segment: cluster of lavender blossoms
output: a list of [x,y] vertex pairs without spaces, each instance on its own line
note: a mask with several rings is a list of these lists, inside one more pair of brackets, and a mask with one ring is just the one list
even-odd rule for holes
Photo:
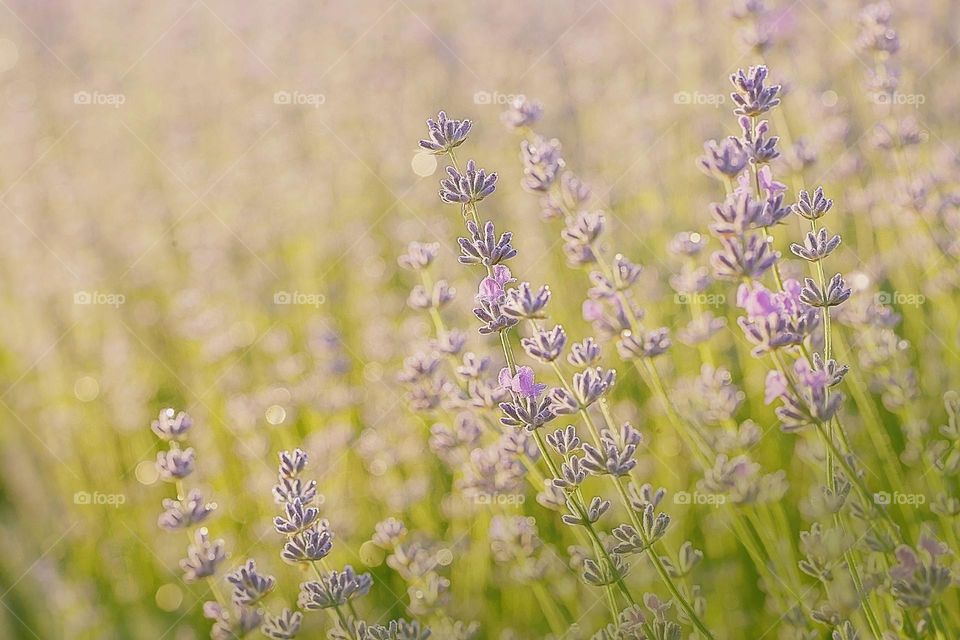
[[[780,86],[767,83],[768,69],[761,64],[731,75],[734,92],[730,94],[742,134],[719,141],[708,141],[697,165],[706,173],[726,184],[726,201],[710,206],[713,219],[710,229],[722,247],[710,257],[715,276],[722,279],[740,281],[736,302],[745,313],[737,320],[756,357],[770,356],[777,367],[767,378],[766,402],[781,401],[777,414],[785,430],[794,431],[808,426],[829,424],[841,405],[842,395],[828,391],[840,383],[847,368],[831,359],[830,310],[846,301],[851,292],[840,273],[825,281],[823,263],[841,243],[840,235],[832,235],[818,222],[833,206],[820,187],[812,194],[801,190],[796,205],[785,204],[786,186],[774,178],[770,163],[779,156],[778,137],[771,135],[769,122],[761,117],[780,105]],[[782,223],[792,212],[810,222],[810,230],[801,243],[792,243],[791,253],[811,264],[818,279],[805,278],[804,282],[781,278],[779,266],[780,253],[774,250],[770,228]],[[807,345],[815,343],[821,327],[824,352],[810,354]],[[762,281],[767,273],[772,273],[776,289],[770,290]],[[796,359],[791,372],[784,361]]]
[[229,602],[221,595],[216,576],[220,567],[227,557],[224,540],[211,538],[207,527],[198,525],[205,523],[216,508],[216,503],[205,503],[199,490],[185,491],[185,481],[194,471],[194,449],[181,447],[194,424],[189,414],[165,407],[151,425],[152,432],[169,445],[168,450],[158,452],[156,465],[161,479],[176,485],[177,499],[163,499],[163,511],[157,524],[166,531],[185,531],[192,541],[187,550],[187,557],[180,561],[184,582],[207,581],[216,600],[205,602],[203,606],[204,616],[213,621],[210,637],[214,640],[225,640],[243,637],[260,627],[264,619],[264,613],[258,604],[275,587],[275,578],[258,573],[253,559],[224,577],[234,587]]
[[161,478],[177,485],[178,499],[164,499],[158,525],[167,531],[185,530],[193,541],[180,565],[186,582],[207,581],[216,600],[204,603],[203,614],[214,622],[210,633],[212,640],[235,640],[259,629],[262,635],[273,640],[291,640],[300,634],[304,612],[326,610],[330,612],[332,624],[327,633],[329,640],[427,640],[432,632],[417,621],[393,620],[385,625],[368,623],[359,617],[353,601],[368,593],[373,583],[370,573],[357,573],[349,564],[341,570],[330,569],[325,561],[333,546],[333,534],[326,519],[321,519],[316,481],[301,477],[309,459],[302,449],[280,452],[278,480],[273,489],[274,500],[282,509],[273,521],[274,529],[286,538],[280,556],[287,563],[314,571],[317,579],[301,582],[297,609],[283,608],[277,616],[266,612],[262,606],[264,599],[275,590],[277,579],[258,571],[255,560],[251,559],[224,576],[232,588],[229,601],[221,594],[216,575],[219,567],[227,557],[223,540],[211,540],[206,527],[192,528],[206,521],[217,505],[204,502],[196,488],[184,495],[183,480],[193,472],[193,450],[180,448],[193,424],[189,415],[168,408],[163,410],[151,426],[154,433],[169,444],[169,450],[158,452],[157,467]]
[[[413,243],[400,264],[421,273],[421,283],[410,298],[411,307],[430,311],[436,331],[435,354],[417,354],[407,360],[400,380],[409,386],[408,398],[414,408],[446,411],[470,408],[491,431],[490,410],[499,406],[501,433],[492,444],[457,455],[456,450],[480,443],[484,434],[473,418],[458,416],[455,428],[435,426],[430,445],[446,460],[465,461],[461,489],[476,502],[519,491],[526,476],[540,478],[539,504],[557,511],[579,544],[570,548],[569,565],[584,583],[606,592],[611,625],[597,632],[595,638],[679,638],[682,623],[694,627],[705,639],[713,637],[702,621],[705,603],[696,587],[678,582],[677,576],[688,574],[699,554],[687,542],[685,559],[672,560],[654,549],[667,532],[671,518],[659,509],[664,493],[636,480],[636,455],[643,436],[629,424],[616,425],[605,398],[616,382],[616,371],[602,366],[600,345],[592,336],[571,344],[565,360],[576,371],[569,376],[562,365],[569,338],[563,326],[549,324],[550,288],[516,280],[508,264],[517,254],[510,232],[497,234],[494,222],[481,219],[478,206],[496,190],[497,174],[484,171],[471,159],[462,171],[453,149],[463,141],[449,139],[448,131],[470,130],[470,126],[441,115],[428,123],[430,139],[421,140],[421,147],[451,160],[440,186],[441,202],[459,205],[468,235],[459,238],[459,263],[481,269],[473,311],[480,336],[496,336],[504,359],[493,389],[485,389],[490,360],[465,352],[444,350],[450,335],[436,304],[418,304],[429,297],[419,293],[437,288],[426,274],[431,259],[417,259],[424,245]],[[597,265],[585,311],[594,310],[597,328],[608,326],[621,336],[617,348],[631,360],[659,356],[670,344],[665,330],[645,332],[639,324],[640,310],[628,297],[641,269],[619,254],[608,264],[598,241],[605,228],[605,213],[580,208],[589,199],[589,188],[564,171],[559,142],[537,137],[522,144],[525,189],[542,194],[546,218],[565,211],[564,250],[572,265]],[[516,558],[525,569],[515,577],[528,581],[551,570],[537,556],[537,545],[529,521],[515,519],[491,521],[490,533],[498,558]],[[633,556],[647,557],[671,597],[664,602],[651,593],[644,597],[645,612],[626,582]],[[540,105],[517,100],[503,118],[509,127],[525,131],[540,116]],[[534,368],[516,360],[513,332],[523,332],[518,343],[532,363],[549,367],[560,386],[552,387],[538,381]],[[570,631],[548,592],[538,596],[557,638]],[[586,494],[588,477],[605,478],[621,506],[616,510],[605,496]],[[566,416],[579,419],[591,435],[582,440],[574,423],[549,432],[547,425]],[[457,373],[456,384],[439,373],[439,359],[446,356]],[[606,530],[601,521],[625,515],[627,519]],[[680,625],[665,615],[672,603],[678,607]],[[437,127],[440,120],[448,123],[446,131]]]

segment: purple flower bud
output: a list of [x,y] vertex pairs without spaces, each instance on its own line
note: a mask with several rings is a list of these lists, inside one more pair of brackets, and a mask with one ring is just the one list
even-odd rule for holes
[[276,580],[272,576],[261,574],[257,571],[255,561],[250,558],[245,564],[234,571],[226,575],[227,581],[234,585],[234,590],[232,594],[232,602],[238,606],[250,606],[255,604],[271,592],[276,584]]
[[407,252],[398,258],[398,265],[405,269],[417,271],[427,268],[435,259],[439,253],[440,246],[439,243],[422,243],[414,241],[409,244]]
[[476,163],[472,160],[468,160],[465,172],[461,174],[455,167],[447,167],[448,178],[441,180],[440,199],[445,203],[474,204],[481,201],[495,191],[498,176],[495,172],[488,175],[485,170],[477,168]]
[[821,228],[815,233],[811,231],[806,234],[803,244],[792,243],[790,247],[792,253],[797,256],[810,262],[816,262],[827,257],[839,246],[841,239],[839,235],[829,236],[826,228]]
[[192,489],[183,501],[168,499],[164,499],[162,503],[164,511],[158,519],[158,527],[168,530],[186,529],[205,521],[217,507],[216,503],[204,503],[201,493],[197,489]]
[[798,195],[798,202],[792,207],[793,212],[809,220],[815,220],[821,217],[827,213],[833,205],[833,201],[825,197],[823,193],[822,187],[818,187],[812,196],[805,190],[801,190]]
[[187,558],[180,561],[180,566],[184,573],[184,581],[189,582],[194,582],[215,574],[218,567],[226,557],[224,549],[224,541],[219,539],[211,542],[206,527],[198,528],[193,536],[194,542],[188,547]]
[[167,451],[161,451],[157,453],[156,467],[162,480],[169,482],[174,482],[190,475],[194,469],[195,458],[193,448],[181,449],[177,448],[173,448]]
[[427,122],[429,139],[421,139],[418,146],[436,155],[446,154],[462,144],[465,140],[473,124],[470,120],[462,120],[448,119],[444,111],[439,111],[436,121],[428,118]]
[[542,103],[536,100],[529,100],[523,96],[516,96],[509,104],[507,109],[501,114],[501,118],[506,126],[513,129],[517,129],[529,127],[537,122],[540,118],[543,112],[543,107]]
[[528,355],[542,362],[553,362],[560,356],[568,338],[562,326],[558,325],[551,330],[538,329],[534,335],[521,339],[521,345]]
[[461,255],[458,260],[462,264],[479,264],[489,267],[499,264],[513,257],[517,254],[511,243],[512,233],[504,232],[497,241],[494,231],[494,224],[490,221],[486,222],[482,236],[475,222],[471,221],[466,224],[472,238],[460,238],[458,241],[461,248]]
[[533,141],[525,140],[521,142],[521,157],[524,175],[521,185],[526,189],[533,192],[546,192],[551,188],[564,166],[564,162],[561,155],[561,145],[557,139],[546,140],[538,135]]
[[546,286],[541,286],[535,293],[529,282],[523,282],[517,287],[509,291],[503,309],[504,313],[516,319],[541,319],[545,317],[544,310],[551,297],[551,290]]
[[517,369],[516,374],[511,375],[509,368],[503,368],[500,372],[498,378],[499,383],[503,388],[508,390],[521,397],[530,398],[536,398],[545,390],[547,385],[543,384],[538,384],[534,382],[534,373],[531,367],[522,366]]
[[567,358],[568,362],[575,367],[582,368],[594,365],[599,359],[601,351],[600,347],[593,338],[589,337],[582,341],[572,345],[570,353]]
[[727,179],[736,177],[747,164],[748,156],[739,140],[731,136],[720,141],[710,140],[704,144],[704,154],[697,159],[697,165],[705,173],[721,181]]
[[171,408],[165,408],[160,413],[157,420],[152,422],[151,428],[158,437],[164,440],[181,440],[191,428],[193,424],[192,418],[184,412],[176,412]]
[[741,69],[730,77],[735,90],[730,96],[735,105],[734,114],[742,116],[756,117],[781,104],[778,95],[781,85],[764,86],[768,71],[765,65],[751,66],[747,71]]

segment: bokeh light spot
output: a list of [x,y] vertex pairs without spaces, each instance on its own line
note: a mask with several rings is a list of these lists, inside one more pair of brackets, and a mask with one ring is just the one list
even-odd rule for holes
[[87,376],[83,376],[76,381],[74,391],[77,398],[83,402],[90,402],[94,400],[98,397],[100,389],[99,384],[93,377]]
[[278,425],[284,422],[286,415],[286,411],[281,405],[272,405],[266,410],[265,415],[267,421],[273,425]]
[[155,597],[156,603],[159,608],[165,611],[171,612],[178,609],[183,600],[183,595],[181,589],[176,585],[172,583],[168,583],[158,588]]
[[153,485],[158,479],[158,472],[154,461],[146,460],[141,462],[136,466],[135,475],[139,482],[145,485]]
[[368,540],[360,546],[359,555],[362,562],[369,567],[376,567],[381,565],[385,558],[385,551],[371,541]]
[[419,152],[412,157],[411,166],[415,174],[421,177],[428,177],[434,174],[437,168],[437,158],[432,154],[424,152]]

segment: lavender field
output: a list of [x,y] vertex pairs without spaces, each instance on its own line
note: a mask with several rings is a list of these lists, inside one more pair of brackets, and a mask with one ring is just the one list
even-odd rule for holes
[[0,341],[0,638],[181,640],[245,638],[359,640],[959,640],[960,616],[960,5],[952,0],[868,3],[855,0],[541,0],[477,3],[401,0],[299,2],[0,0],[0,214],[0,309],[6,320]]

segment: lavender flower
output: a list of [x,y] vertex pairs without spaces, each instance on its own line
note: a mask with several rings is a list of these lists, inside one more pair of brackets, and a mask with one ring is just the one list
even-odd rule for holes
[[348,565],[341,571],[334,570],[324,574],[319,581],[309,581],[301,584],[298,605],[304,610],[318,610],[342,606],[352,599],[366,595],[372,585],[372,577],[368,574],[358,574]]
[[471,120],[462,120],[448,119],[444,111],[439,111],[436,121],[428,118],[427,122],[429,139],[424,139],[419,142],[420,147],[436,155],[446,155],[465,141],[472,126]]
[[839,246],[841,239],[839,235],[829,236],[826,228],[821,228],[815,233],[811,231],[806,234],[803,244],[792,243],[790,247],[792,253],[797,256],[810,262],[816,262],[827,257]]
[[766,120],[762,120],[755,124],[747,116],[742,116],[739,121],[742,133],[741,143],[753,164],[764,164],[776,159],[780,155],[777,149],[778,136],[767,136],[769,129],[769,124]]
[[738,323],[749,341],[754,345],[753,354],[759,356],[773,350],[786,346],[800,344],[805,336],[811,333],[817,322],[817,313],[803,298],[799,284],[793,280],[784,281],[785,291],[777,293],[771,292],[759,283],[755,282],[750,285],[742,284],[738,290],[737,305],[746,311],[746,315],[738,318]]
[[546,385],[535,383],[533,370],[529,367],[525,366],[521,366],[517,370],[515,374],[511,375],[510,369],[505,367],[500,371],[498,379],[501,387],[510,391],[517,396],[525,398],[536,398],[546,389]]
[[817,220],[828,212],[833,205],[833,201],[824,196],[822,188],[818,187],[812,196],[806,190],[801,190],[798,195],[798,201],[793,207],[794,213],[809,220]]
[[160,413],[157,420],[153,421],[151,425],[151,430],[160,438],[168,441],[172,440],[177,441],[181,441],[193,425],[193,420],[189,415],[182,411],[178,412],[171,408],[165,408]]
[[739,140],[733,137],[728,137],[720,141],[710,140],[704,144],[704,154],[698,158],[697,165],[703,172],[721,181],[734,178],[743,170],[748,161],[748,156]]
[[821,290],[814,280],[806,277],[804,286],[800,294],[800,300],[812,307],[818,307],[823,308],[837,306],[841,304],[849,298],[851,294],[851,289],[847,286],[841,274],[835,274],[827,285],[825,290]]
[[650,331],[638,333],[630,331],[623,332],[616,345],[619,355],[625,360],[652,358],[663,354],[670,348],[671,342],[668,328],[661,328]]
[[566,428],[557,430],[546,436],[546,440],[551,447],[560,455],[566,457],[580,449],[582,443],[576,432],[575,426],[569,424]]
[[264,617],[264,621],[261,627],[261,631],[264,635],[273,640],[293,640],[299,632],[301,625],[303,616],[301,612],[284,608],[280,615],[275,617],[268,613]]
[[641,440],[641,435],[630,424],[624,424],[619,433],[614,433],[609,430],[604,430],[601,435],[601,445],[599,449],[587,443],[583,445],[585,455],[582,466],[591,473],[598,475],[610,474],[616,476],[625,476],[637,465],[634,455]]
[[181,449],[177,448],[173,448],[167,451],[161,451],[157,453],[156,465],[160,478],[168,482],[175,482],[189,476],[194,470],[195,457],[193,448]]
[[414,241],[409,244],[407,252],[398,258],[398,263],[402,268],[415,271],[419,271],[428,268],[436,258],[439,253],[440,247],[439,243],[422,243]]
[[504,402],[499,405],[504,414],[500,421],[504,426],[522,428],[531,431],[539,428],[556,417],[552,409],[553,403],[547,396],[540,397],[519,395],[509,402]]
[[765,86],[765,81],[769,70],[765,65],[751,66],[747,71],[741,69],[736,73],[731,75],[730,79],[735,89],[730,95],[735,105],[734,113],[743,116],[755,117],[761,115],[780,104],[779,93],[782,86],[778,85]]
[[554,389],[550,395],[553,412],[559,415],[574,413],[587,408],[601,398],[613,385],[616,379],[616,371],[612,369],[606,371],[597,366],[575,373],[572,379],[572,387],[570,391],[563,389]]
[[397,546],[401,540],[407,533],[407,528],[401,521],[391,517],[383,521],[379,522],[375,525],[375,532],[372,538],[373,543],[386,550],[391,550]]
[[584,368],[596,364],[599,359],[601,351],[600,347],[593,338],[588,337],[582,341],[572,345],[570,354],[567,357],[568,362],[575,367],[580,368]]
[[250,606],[257,603],[274,589],[276,582],[272,576],[260,574],[256,569],[256,564],[251,558],[242,566],[233,572],[226,575],[227,581],[231,583],[234,587],[232,598],[233,603],[238,606]]
[[521,339],[521,345],[526,353],[531,357],[542,362],[549,363],[559,358],[566,343],[566,334],[562,326],[558,325],[551,330],[537,329],[533,336]]
[[214,575],[218,567],[226,557],[223,540],[210,540],[208,531],[205,527],[201,527],[194,533],[194,542],[188,547],[187,558],[180,561],[180,566],[184,573],[184,581],[193,582]]
[[551,188],[564,166],[564,162],[560,152],[561,148],[559,141],[555,139],[547,140],[538,136],[532,141],[524,140],[521,144],[521,158],[524,169],[524,176],[521,185],[526,189],[533,192],[546,192]]
[[743,237],[721,237],[721,243],[722,249],[712,254],[710,261],[716,277],[720,279],[733,280],[739,280],[743,278],[759,279],[775,264],[780,257],[780,253],[772,249],[762,233],[753,233]]
[[158,524],[162,529],[173,530],[185,529],[204,522],[217,507],[216,503],[204,503],[201,493],[192,488],[184,501],[169,499],[164,499],[162,503],[164,511],[159,517]]
[[545,220],[549,220],[563,217],[569,212],[578,211],[589,201],[592,193],[590,186],[581,180],[571,172],[567,171],[561,175],[561,179],[553,184],[554,188],[540,200],[541,214]]
[[509,128],[516,129],[520,129],[529,127],[538,122],[543,112],[543,104],[536,100],[529,100],[524,96],[516,96],[509,104],[507,109],[501,115],[501,119]]
[[481,234],[478,227],[473,221],[467,222],[467,228],[471,235],[470,239],[462,238],[458,240],[461,250],[460,263],[465,265],[478,264],[488,267],[492,267],[512,258],[518,254],[511,244],[512,233],[508,232],[502,233],[498,241],[494,231],[494,224],[491,220],[485,223],[483,235]]
[[542,286],[534,292],[529,282],[524,282],[508,292],[503,311],[507,315],[518,320],[526,319],[530,321],[545,318],[544,310],[551,297],[551,292],[548,286]]
[[488,175],[485,170],[477,168],[476,163],[472,160],[468,160],[464,174],[459,172],[455,167],[448,167],[447,172],[449,177],[441,181],[440,198],[443,202],[454,204],[477,204],[496,190],[497,173],[492,173]]
[[829,375],[826,371],[813,368],[803,359],[798,359],[794,367],[797,383],[793,388],[780,372],[772,371],[768,374],[767,383],[766,400],[768,404],[775,399],[781,400],[782,404],[776,409],[776,413],[781,422],[782,429],[786,432],[794,432],[808,426],[827,423],[834,417],[842,404],[843,396],[839,393],[830,394],[826,391],[834,382],[835,378]]
[[480,284],[478,293],[476,297],[479,302],[491,304],[498,304],[503,302],[505,298],[505,286],[510,283],[515,281],[516,279],[512,277],[510,269],[503,265],[497,265],[493,267],[490,276],[485,277]]
[[234,612],[227,611],[216,602],[209,601],[203,604],[203,613],[206,618],[215,621],[210,634],[212,640],[231,640],[243,637],[259,627],[263,619],[261,611],[250,607],[234,607]]

